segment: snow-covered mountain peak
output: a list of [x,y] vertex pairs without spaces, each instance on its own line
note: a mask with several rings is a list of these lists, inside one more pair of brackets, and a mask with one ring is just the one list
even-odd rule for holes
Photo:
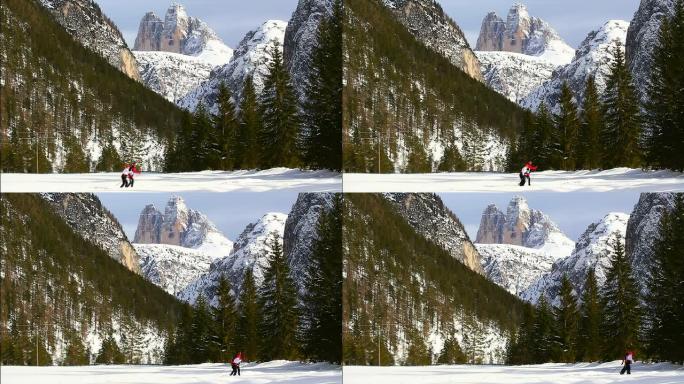
[[240,100],[242,95],[244,80],[251,75],[253,80],[255,91],[259,94],[263,89],[265,79],[268,74],[268,67],[272,60],[272,49],[276,44],[282,53],[284,39],[287,22],[279,20],[268,20],[255,29],[247,33],[237,46],[230,62],[212,71],[207,81],[187,94],[184,98],[179,101],[179,105],[190,110],[194,110],[200,102],[207,106],[212,113],[217,113],[216,100],[220,83],[224,82],[231,90],[234,100]]
[[222,234],[206,215],[188,207],[183,199],[179,196],[172,196],[166,204],[163,214],[152,204],[146,206],[141,213],[135,235],[134,243],[149,244],[167,244],[196,249],[214,258],[226,257],[233,249],[233,243]]
[[567,237],[552,220],[549,216],[538,210],[531,209],[523,196],[515,196],[509,203],[505,214],[494,205],[489,205],[483,212],[477,235],[476,243],[485,244],[509,244],[538,249],[556,258],[567,257],[574,247],[574,242]]
[[583,102],[586,83],[589,76],[594,76],[597,89],[600,95],[605,90],[607,79],[610,72],[610,66],[614,60],[615,47],[619,44],[623,52],[628,29],[630,23],[620,20],[611,20],[606,22],[599,28],[589,33],[578,48],[574,57],[570,63],[554,72],[552,78],[520,101],[521,105],[532,110],[536,110],[543,100],[554,112],[558,110],[558,103],[560,96],[562,83],[567,82],[575,96],[575,101],[579,106]]
[[586,276],[590,268],[594,268],[597,281],[600,287],[605,281],[607,269],[610,265],[610,258],[614,250],[614,242],[617,237],[624,247],[627,225],[630,215],[623,213],[609,213],[599,220],[591,224],[579,238],[571,255],[555,262],[551,271],[519,295],[524,299],[534,303],[543,292],[553,303],[558,303],[558,296],[563,275],[567,274],[577,295],[581,294]]
[[525,4],[517,2],[510,7],[505,23],[495,12],[488,13],[483,20],[476,47],[476,51],[504,51],[520,53],[540,57],[557,65],[563,65],[569,63],[574,55],[574,49],[564,42],[557,32],[546,22],[540,18],[531,16]]

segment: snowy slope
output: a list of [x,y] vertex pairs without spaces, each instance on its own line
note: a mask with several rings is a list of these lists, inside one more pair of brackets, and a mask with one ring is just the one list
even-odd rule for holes
[[[136,176],[135,191],[159,192],[164,191],[177,193],[183,191],[205,191],[224,192],[228,191],[257,192],[276,190],[298,192],[333,192],[342,190],[342,176],[338,173],[325,170],[321,171],[311,171],[283,168],[275,168],[267,170],[210,171],[179,173],[148,173],[144,170],[141,175]],[[119,172],[111,173],[63,174],[36,174],[0,173],[3,192],[39,192],[48,191],[63,192],[86,192],[121,191]]]
[[211,305],[216,305],[215,289],[221,276],[225,276],[231,284],[236,297],[240,292],[245,272],[250,268],[253,272],[255,282],[257,286],[261,285],[271,250],[271,242],[274,238],[282,244],[283,234],[287,215],[280,213],[267,213],[257,221],[248,225],[235,242],[235,246],[229,255],[213,261],[208,271],[191,282],[177,296],[182,300],[194,303],[201,293]]
[[568,364],[552,363],[537,365],[511,366],[483,365],[446,365],[422,367],[406,367],[344,366],[344,384],[370,383],[381,384],[413,384],[417,383],[432,384],[468,384],[472,383],[493,384],[503,383],[510,384],[549,383],[558,384],[578,384],[599,383],[608,384],[630,382],[645,384],[668,384],[684,381],[684,370],[682,366],[668,363],[648,364],[637,362],[632,366],[633,373],[631,378],[619,375],[620,360],[604,363],[588,363]]
[[499,51],[477,51],[475,53],[479,59],[485,84],[514,102],[519,102],[534,90],[550,79],[554,70],[558,68],[557,64],[540,57],[527,55],[519,53]]
[[539,57],[556,65],[568,64],[574,55],[574,49],[568,45],[548,23],[541,19],[530,15],[525,5],[521,3],[515,3],[510,8],[505,22],[494,11],[487,14],[483,20],[476,47],[476,51],[501,51],[514,52]]
[[[198,365],[168,366],[154,365],[111,365],[35,367],[6,366],[2,368],[2,382],[6,384],[21,383],[50,384],[94,384],[117,383],[122,384],[145,383],[186,383],[193,382],[211,384],[226,383],[230,367],[226,364],[200,364]],[[277,360],[263,363],[242,363],[241,368],[241,375],[236,381],[246,384],[293,383],[310,384],[342,384],[342,367],[326,363],[306,363]]]
[[494,192],[549,191],[562,192],[585,191],[605,192],[619,190],[628,190],[648,192],[684,190],[684,175],[678,172],[668,171],[646,171],[639,169],[618,168],[604,171],[545,171],[533,173],[531,187],[520,187],[517,173],[458,172],[454,173],[406,174],[370,174],[344,173],[344,192]]
[[575,102],[580,106],[584,98],[584,92],[587,79],[591,76],[595,77],[596,85],[599,95],[605,90],[607,78],[610,72],[610,66],[614,60],[614,49],[618,42],[624,51],[625,40],[629,23],[621,20],[610,20],[602,25],[599,29],[592,31],[579,46],[571,63],[557,70],[550,80],[532,92],[520,102],[522,106],[533,110],[537,109],[543,100],[554,111],[558,111],[558,105],[562,83],[567,82],[576,98]]
[[[201,101],[213,114],[218,112],[216,101],[219,85],[223,82],[229,87],[232,92],[234,100],[240,100],[242,94],[244,81],[248,76],[252,76],[256,93],[258,94],[262,91],[265,79],[268,73],[268,66],[272,60],[271,51],[276,43],[282,53],[286,22],[277,20],[268,20],[254,30],[248,32],[238,45],[228,63],[213,70],[210,75],[208,80],[194,89],[178,102],[180,106],[193,111]],[[236,102],[236,107],[240,104]]]
[[623,246],[629,215],[624,213],[610,213],[597,222],[591,224],[578,240],[574,250],[570,256],[559,260],[554,263],[550,272],[542,277],[519,295],[525,300],[536,303],[542,292],[552,303],[557,306],[561,280],[564,274],[567,274],[577,296],[581,296],[586,276],[590,268],[594,268],[598,285],[602,286],[605,281],[607,269],[610,265],[610,256],[614,250],[613,242],[618,235]]
[[137,59],[138,67],[143,83],[149,88],[161,95],[171,102],[176,102],[193,89],[209,78],[210,73],[214,66],[210,63],[198,57],[169,52],[155,51],[134,51],[135,58]]
[[477,250],[481,256],[484,272],[488,279],[502,287],[513,294],[518,295],[525,290],[542,276],[551,270],[553,263],[556,259],[551,255],[540,250],[526,247],[507,244],[474,244]]
[[215,259],[211,256],[195,249],[172,245],[164,244],[133,244],[134,248],[140,256],[140,264],[143,276],[149,281],[160,287],[172,295],[176,295],[182,290],[191,282],[209,270],[210,263]]

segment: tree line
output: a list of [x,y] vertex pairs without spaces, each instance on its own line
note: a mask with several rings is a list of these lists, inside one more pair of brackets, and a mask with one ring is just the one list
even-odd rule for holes
[[216,290],[216,307],[210,306],[206,298],[200,295],[192,308],[188,307],[175,330],[171,331],[165,349],[165,364],[181,364],[228,361],[240,350],[248,361],[261,361],[277,359],[341,362],[342,345],[341,335],[342,237],[341,196],[337,195],[333,209],[321,216],[318,225],[319,236],[305,272],[305,293],[298,292],[280,242],[276,237],[272,238],[263,283],[257,287],[252,271],[247,271],[238,297],[233,297],[231,283],[224,277],[220,277]]
[[665,18],[659,31],[657,44],[653,51],[653,64],[647,90],[647,102],[641,104],[637,95],[632,76],[626,65],[622,45],[616,44],[605,91],[601,96],[598,92],[594,78],[590,76],[585,84],[584,99],[581,106],[575,105],[573,93],[567,83],[562,84],[558,113],[554,115],[543,101],[536,114],[530,115],[511,152],[508,168],[515,170],[526,161],[532,160],[546,169],[574,170],[583,169],[604,169],[618,167],[646,167],[684,170],[684,63],[684,1],[678,0],[675,6],[675,14],[671,19]]
[[586,277],[582,296],[577,298],[573,287],[567,276],[562,277],[558,306],[554,307],[542,293],[535,308],[529,308],[525,313],[517,334],[513,337],[509,347],[507,362],[511,364],[523,364],[553,362],[585,362],[608,361],[622,358],[626,350],[634,350],[639,357],[662,361],[684,362],[684,353],[681,347],[684,342],[684,333],[680,330],[684,320],[684,283],[681,278],[684,274],[684,254],[680,245],[684,243],[684,194],[677,194],[674,211],[664,214],[660,224],[660,235],[654,246],[654,254],[649,267],[647,293],[640,292],[621,239],[617,236],[612,242],[613,249],[606,273],[606,281],[601,287],[597,282],[594,270],[590,270]]

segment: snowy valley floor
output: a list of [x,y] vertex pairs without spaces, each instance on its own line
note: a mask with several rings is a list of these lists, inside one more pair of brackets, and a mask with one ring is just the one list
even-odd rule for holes
[[143,173],[136,176],[134,188],[120,188],[121,182],[120,173],[54,174],[30,174],[8,173],[0,174],[0,180],[3,192],[112,192],[117,191],[128,192],[197,191],[228,192],[232,191],[245,192],[260,192],[273,190],[299,192],[340,192],[342,188],[342,177],[340,173],[325,170],[317,171],[306,171],[284,168],[274,168],[260,171],[251,170],[231,171],[210,171],[179,173]]
[[531,383],[540,384],[544,383],[563,384],[592,383],[599,384],[616,383],[671,384],[684,382],[684,367],[665,363],[644,365],[640,363],[633,364],[632,375],[618,375],[621,366],[619,361],[600,364],[549,364],[522,366],[484,366],[468,365],[413,367],[380,367],[344,366],[344,384],[371,383],[378,384],[440,384],[444,383],[495,384],[523,384]]
[[310,364],[282,361],[272,361],[267,363],[243,365],[241,377],[229,377],[230,367],[225,364],[208,364],[177,366],[134,366],[118,365],[112,366],[36,367],[3,366],[0,370],[0,377],[3,384],[78,384],[85,383],[99,384],[162,383],[166,384],[187,383],[227,383],[232,382],[244,384],[294,383],[311,384],[342,384],[342,368],[325,363]]
[[519,187],[519,174],[504,173],[474,172],[419,174],[368,174],[344,173],[344,192],[514,192],[540,191],[553,192],[603,192],[621,190],[631,190],[637,192],[659,192],[684,191],[684,174],[671,171],[644,171],[639,169],[618,168],[604,171],[548,171],[532,173],[532,186]]

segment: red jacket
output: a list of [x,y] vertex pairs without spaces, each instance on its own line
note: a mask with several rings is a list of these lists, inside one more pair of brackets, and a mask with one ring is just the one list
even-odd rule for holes
[[134,174],[141,174],[141,170],[138,168],[134,166],[131,166],[129,169],[130,173],[129,171],[128,177],[132,179],[134,176]]

